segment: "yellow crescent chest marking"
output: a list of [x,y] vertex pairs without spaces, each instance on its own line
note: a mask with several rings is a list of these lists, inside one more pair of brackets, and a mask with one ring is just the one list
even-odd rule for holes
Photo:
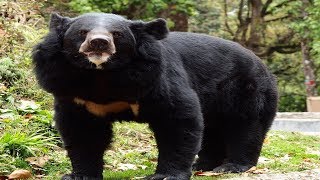
[[85,106],[88,111],[93,114],[97,116],[103,117],[111,113],[118,113],[126,110],[131,109],[134,115],[137,116],[138,116],[139,110],[139,105],[137,104],[129,104],[128,102],[118,101],[107,104],[98,104],[91,101],[87,101],[79,98],[74,98],[74,101],[76,104]]
[[139,115],[139,104],[135,103],[137,104],[130,104],[131,109],[134,115],[137,116]]

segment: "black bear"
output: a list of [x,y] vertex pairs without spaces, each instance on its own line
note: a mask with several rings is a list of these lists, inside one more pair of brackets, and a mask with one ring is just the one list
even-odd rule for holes
[[[74,18],[64,17],[54,13],[51,17],[49,34],[34,48],[33,57],[35,71],[39,84],[48,92],[53,94],[55,102],[55,121],[71,161],[73,169],[72,174],[63,175],[62,179],[102,179],[104,152],[111,142],[112,134],[112,121],[117,120],[135,120],[148,123],[154,132],[159,152],[157,168],[154,175],[149,175],[147,179],[185,180],[191,177],[192,168],[198,170],[211,170],[215,172],[243,172],[256,165],[266,133],[271,125],[277,109],[277,91],[275,79],[258,57],[248,50],[236,43],[202,34],[179,32],[169,32],[164,19],[158,19],[148,22],[129,20],[117,15],[104,13],[89,13]],[[199,157],[194,164],[194,159],[197,153]]]

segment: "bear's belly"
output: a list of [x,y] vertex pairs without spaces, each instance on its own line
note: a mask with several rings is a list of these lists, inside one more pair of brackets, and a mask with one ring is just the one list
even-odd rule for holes
[[85,106],[87,110],[88,111],[93,114],[100,117],[104,117],[108,115],[109,114],[115,113],[119,113],[128,110],[132,109],[131,110],[135,116],[138,116],[139,110],[139,105],[136,103],[134,104],[123,101],[116,101],[105,104],[99,104],[94,102],[81,99],[76,97],[75,99],[74,97],[74,102],[79,105]]

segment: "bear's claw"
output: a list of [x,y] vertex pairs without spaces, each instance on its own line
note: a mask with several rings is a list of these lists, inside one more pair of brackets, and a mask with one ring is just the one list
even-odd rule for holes
[[242,165],[234,163],[225,163],[227,164],[222,164],[222,165],[215,168],[213,170],[214,173],[237,173],[244,172],[248,170],[253,166],[251,165]]

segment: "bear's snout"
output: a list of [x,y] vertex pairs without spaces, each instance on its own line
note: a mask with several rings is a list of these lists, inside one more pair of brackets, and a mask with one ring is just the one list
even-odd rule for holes
[[105,35],[101,35],[97,34],[99,35],[95,35],[90,38],[89,43],[89,44],[92,49],[100,51],[104,51],[104,50],[108,49],[109,45],[111,42],[111,38]]
[[82,43],[79,49],[79,52],[87,56],[88,60],[93,63],[97,65],[97,68],[101,64],[108,61],[108,60],[116,51],[116,49],[114,43],[112,34],[106,30],[101,28],[97,28],[92,30],[87,33],[85,41]]
[[114,54],[115,52],[115,47],[112,34],[105,30],[101,29],[94,29],[87,33],[85,41],[81,44],[79,51],[81,53],[93,52],[97,52],[101,53],[104,52],[110,54]]

